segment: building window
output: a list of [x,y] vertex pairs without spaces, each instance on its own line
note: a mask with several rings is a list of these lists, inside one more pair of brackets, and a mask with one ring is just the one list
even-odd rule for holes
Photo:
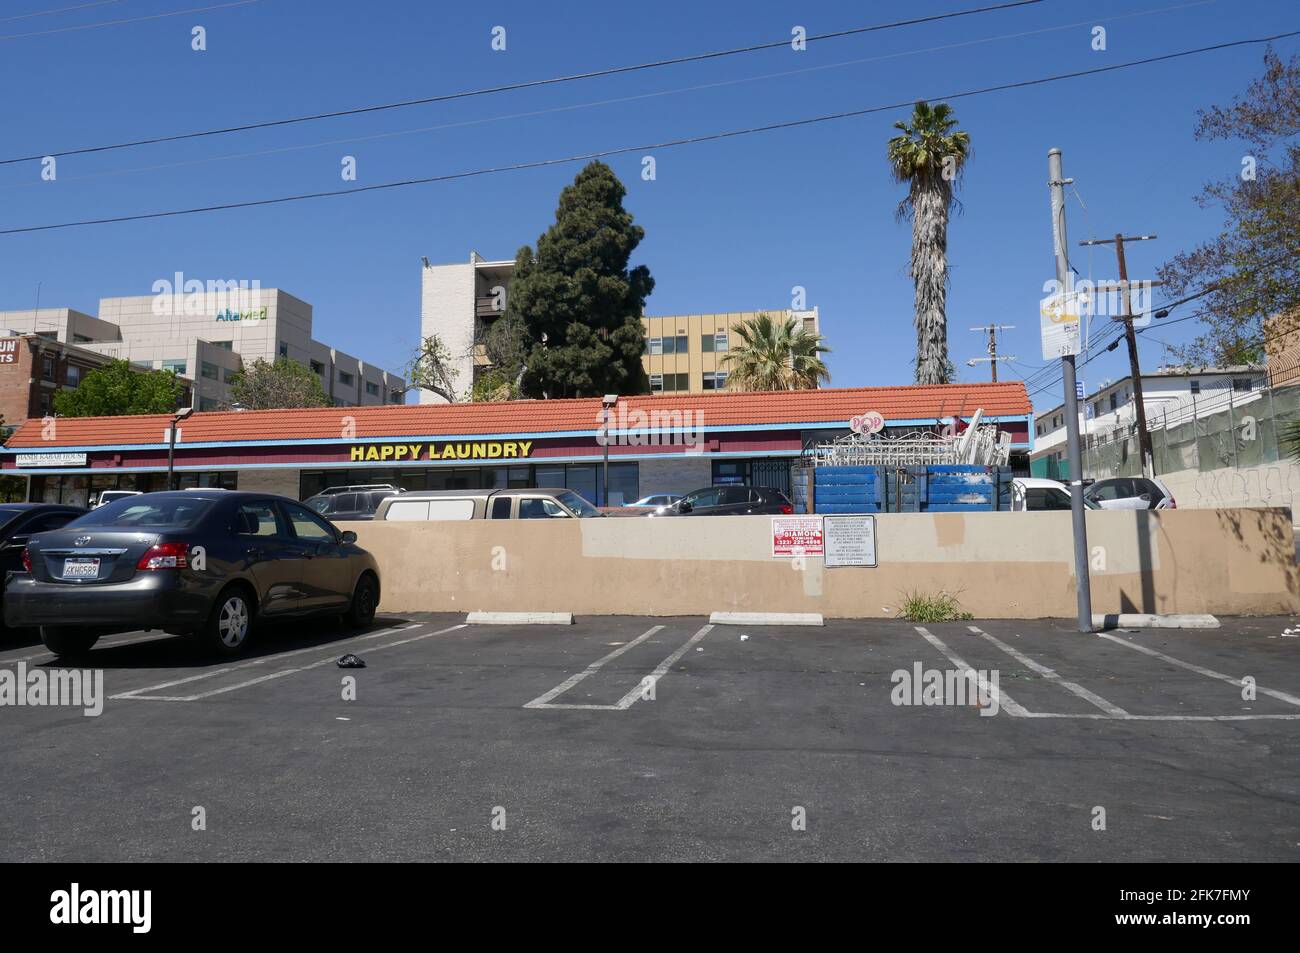
[[676,351],[680,354],[685,354],[689,352],[689,340],[687,335],[678,335],[676,338]]
[[1232,380],[1232,387],[1235,392],[1249,392],[1252,390],[1253,382],[1250,378],[1238,378]]
[[215,346],[229,351],[233,351],[233,341],[227,340],[219,341],[208,342]]
[[88,336],[74,333],[73,338],[73,343],[92,343],[94,339]]
[[659,337],[647,339],[647,352],[651,355],[660,355],[664,353],[664,339]]
[[663,391],[664,379],[664,375],[660,374],[653,374],[649,376],[650,386],[651,393],[660,393]]
[[1201,381],[1198,379],[1194,379],[1189,382],[1190,392],[1193,395],[1199,395],[1201,392]]
[[668,392],[679,392],[689,390],[689,374],[683,373],[667,374],[661,376],[661,390]]
[[232,369],[228,368],[223,370],[223,381],[228,384],[233,383],[240,372],[236,369]]
[[214,411],[217,410],[218,402],[216,399],[207,397],[200,397],[198,409],[202,412]]
[[69,386],[74,387],[78,386],[82,378],[83,367],[73,364],[68,364],[67,369],[66,382]]
[[169,361],[165,360],[161,362],[161,369],[170,371],[179,376],[184,376],[187,372],[187,362],[183,360],[179,361]]
[[707,391],[710,390],[720,390],[725,389],[728,373],[721,371],[716,372],[705,372],[703,375],[703,389]]
[[391,393],[391,404],[402,404],[404,399],[404,393],[400,390],[393,390]]
[[219,379],[219,367],[205,361],[201,362],[200,373],[202,378],[216,381]]
[[52,398],[49,392],[41,393],[40,403],[41,411],[43,416],[48,416],[52,414]]
[[315,360],[311,360],[310,363],[311,370],[318,375],[323,375],[325,370],[324,363]]
[[379,384],[372,382],[366,382],[365,387],[367,395],[374,396],[379,396],[380,391]]
[[712,353],[714,350],[715,336],[711,333],[704,333],[701,338],[702,351],[705,353]]
[[286,358],[289,356],[289,350],[287,342],[279,341],[278,352],[279,357]]
[[1112,392],[1109,398],[1110,410],[1116,410],[1119,402],[1119,394]]
[[338,373],[338,378],[339,382],[347,386],[353,386],[354,382],[354,378],[352,374],[348,372],[340,370]]
[[662,339],[662,354],[671,354],[676,353],[676,338],[672,336],[667,336]]
[[714,335],[714,350],[717,352],[724,352],[728,351],[729,347],[728,333],[724,331],[718,332]]
[[45,381],[54,381],[55,377],[55,359],[51,356],[44,356],[42,364],[42,375]]

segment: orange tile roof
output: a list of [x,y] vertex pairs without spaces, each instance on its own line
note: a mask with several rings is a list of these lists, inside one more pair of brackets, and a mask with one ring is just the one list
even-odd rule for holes
[[[498,434],[537,434],[595,430],[601,415],[600,398],[479,403],[413,405],[196,413],[180,425],[185,445],[252,441],[361,440],[387,437]],[[622,397],[622,412],[702,412],[701,426],[710,428],[807,423],[845,423],[852,416],[875,410],[889,420],[926,420],[956,415],[968,416],[981,407],[986,416],[1025,416],[1033,411],[1022,381],[926,386],[869,387],[790,392],[723,392],[707,394]],[[56,418],[55,440],[44,439],[41,419],[28,419],[5,444],[8,449],[141,445],[159,445],[170,422],[169,414],[86,418]],[[350,419],[355,421],[355,434],[344,431]]]

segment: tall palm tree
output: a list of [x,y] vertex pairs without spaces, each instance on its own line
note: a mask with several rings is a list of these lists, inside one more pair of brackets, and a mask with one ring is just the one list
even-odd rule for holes
[[956,123],[951,107],[945,103],[930,104],[917,101],[910,122],[896,121],[893,127],[902,133],[888,140],[888,158],[895,181],[908,184],[910,193],[898,206],[897,218],[912,218],[912,247],[910,272],[915,284],[915,325],[917,333],[915,380],[918,384],[950,383],[955,371],[948,357],[946,317],[947,265],[946,259],[948,218],[955,201],[953,184],[963,170],[970,155],[970,136],[964,131],[953,131]]
[[805,328],[791,315],[777,321],[765,312],[731,327],[742,343],[730,349],[722,361],[728,372],[727,387],[740,390],[761,391],[815,389],[820,381],[830,381],[830,372],[819,355],[831,352],[823,343],[820,335]]

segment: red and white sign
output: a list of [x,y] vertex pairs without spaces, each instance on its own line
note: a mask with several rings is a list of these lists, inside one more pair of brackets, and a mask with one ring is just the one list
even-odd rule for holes
[[822,519],[818,516],[805,516],[801,517],[772,517],[772,557],[824,556],[824,539]]
[[849,425],[852,432],[857,433],[868,433],[872,434],[880,432],[885,427],[885,418],[879,413],[872,410],[861,415],[850,418]]

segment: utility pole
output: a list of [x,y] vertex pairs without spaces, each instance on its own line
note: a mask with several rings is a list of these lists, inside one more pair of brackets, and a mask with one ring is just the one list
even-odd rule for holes
[[[1061,356],[1062,365],[1069,468],[1071,509],[1077,602],[1077,627],[1080,632],[1089,633],[1093,631],[1088,553],[1082,478],[1082,455],[1080,450],[1075,355],[1071,353]],[[1068,259],[1063,185],[1073,180],[1066,180],[1063,175],[1061,150],[1054,148],[1049,151],[1049,178],[1057,281],[1064,296],[1073,285]],[[1063,306],[1068,299],[1062,298]]]
[[[998,356],[996,335],[999,330],[1012,330],[1015,326],[989,324],[984,326],[969,328],[973,332],[988,333],[987,352],[989,356],[985,358],[972,358],[967,361],[968,366],[974,366],[977,362],[989,361],[991,365],[992,382],[998,382],[997,369]],[[1004,356],[1003,360],[1017,360],[1015,355]]]
[[[1139,451],[1144,476],[1150,478],[1154,476],[1153,452],[1150,433],[1147,429],[1140,365],[1131,309],[1130,294],[1124,246],[1126,242],[1156,239],[1157,235],[1147,235],[1126,237],[1118,232],[1113,239],[1080,242],[1081,246],[1115,244],[1118,265],[1121,314],[1119,320],[1123,320],[1129,360]],[[1151,287],[1161,282],[1150,282]]]

